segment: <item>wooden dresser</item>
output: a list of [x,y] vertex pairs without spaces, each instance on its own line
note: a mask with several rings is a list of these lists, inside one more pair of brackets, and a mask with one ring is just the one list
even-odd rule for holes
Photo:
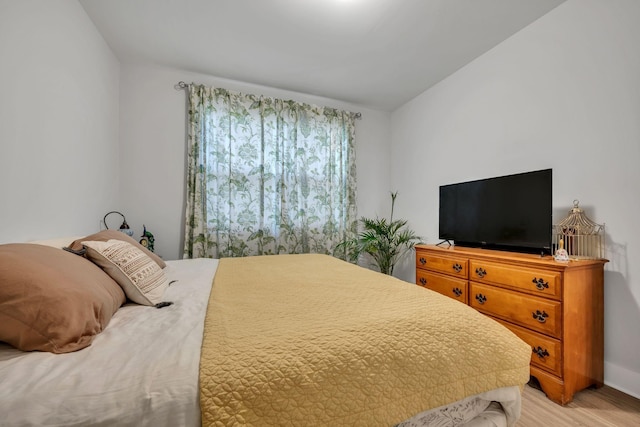
[[587,260],[558,263],[552,257],[482,249],[457,247],[448,249],[429,245],[416,245],[416,283],[460,301],[497,320],[532,347],[531,375],[537,379],[546,395],[555,402],[564,405],[572,400],[574,393],[591,385],[599,387],[603,384],[603,281],[605,260]]

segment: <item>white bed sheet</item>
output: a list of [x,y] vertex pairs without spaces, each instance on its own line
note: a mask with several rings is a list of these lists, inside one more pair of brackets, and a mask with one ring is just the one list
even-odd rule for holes
[[0,425],[15,426],[160,426],[200,426],[200,418],[198,382],[200,353],[205,313],[212,282],[219,261],[210,259],[167,261],[166,273],[170,280],[178,280],[166,290],[164,301],[173,301],[173,305],[159,309],[151,307],[129,304],[119,309],[103,332],[97,336],[91,346],[73,353],[57,354],[38,352],[22,352],[0,342]]
[[496,389],[466,398],[448,405],[426,411],[415,416],[397,425],[396,427],[505,427],[514,426],[521,413],[521,393],[519,387],[513,386]]

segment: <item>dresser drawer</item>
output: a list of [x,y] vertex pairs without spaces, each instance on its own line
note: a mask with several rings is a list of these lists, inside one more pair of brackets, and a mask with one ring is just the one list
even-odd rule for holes
[[480,311],[525,327],[534,331],[553,336],[561,339],[562,321],[562,306],[560,302],[532,296],[487,285],[470,282],[469,301],[470,305]]
[[426,270],[418,269],[416,273],[416,283],[420,285],[444,295],[455,299],[463,303],[467,304],[467,282],[465,279],[461,279],[427,271]]
[[502,285],[516,289],[526,291],[529,293],[556,299],[561,299],[562,294],[561,273],[540,268],[523,267],[476,260],[471,260],[469,268],[470,274],[469,278],[473,281]]
[[467,279],[468,261],[466,258],[449,257],[435,255],[424,253],[420,251],[416,251],[416,267],[459,277]]
[[561,375],[562,348],[561,341],[517,326],[497,319],[498,321],[510,330],[521,339],[531,346],[532,349],[531,364],[559,376]]

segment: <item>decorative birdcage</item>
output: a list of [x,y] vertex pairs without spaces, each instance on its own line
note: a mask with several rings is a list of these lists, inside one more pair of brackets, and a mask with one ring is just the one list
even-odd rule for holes
[[569,211],[569,215],[557,224],[553,226],[553,246],[558,249],[564,247],[569,257],[573,259],[593,259],[604,258],[605,248],[605,225],[596,223],[589,219],[579,207],[579,200],[574,200],[574,207]]

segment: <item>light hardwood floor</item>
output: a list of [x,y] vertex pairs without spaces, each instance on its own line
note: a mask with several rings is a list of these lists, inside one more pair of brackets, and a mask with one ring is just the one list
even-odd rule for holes
[[550,401],[540,389],[536,388],[536,384],[526,385],[523,394],[522,416],[516,427],[553,427],[574,426],[597,427],[633,427],[640,426],[640,400],[607,386],[597,389],[587,389],[577,393],[572,402],[563,407]]

